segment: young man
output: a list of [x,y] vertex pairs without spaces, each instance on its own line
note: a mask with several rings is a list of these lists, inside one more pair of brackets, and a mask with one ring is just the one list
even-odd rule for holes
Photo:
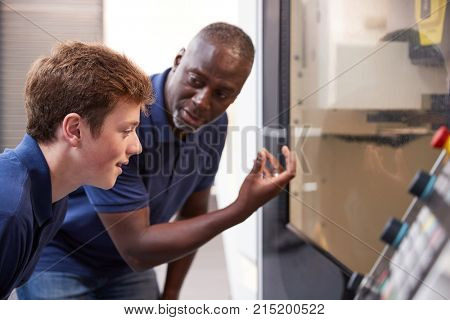
[[36,60],[27,77],[25,96],[25,104],[28,118],[27,133],[20,144],[14,150],[5,150],[0,157],[0,298],[7,298],[13,289],[23,284],[32,273],[43,248],[53,237],[62,223],[66,212],[68,194],[83,185],[90,185],[105,189],[111,188],[122,171],[121,166],[128,163],[130,156],[140,153],[142,149],[135,130],[139,123],[141,110],[152,101],[152,88],[147,76],[125,57],[101,45],[92,45],[75,42],[57,45],[50,56]]
[[[283,169],[271,155],[263,150],[252,171],[243,183],[238,199],[227,208],[207,214],[209,193],[218,167],[226,136],[227,118],[225,111],[238,95],[252,68],[254,53],[252,42],[240,28],[224,23],[216,23],[203,28],[190,43],[186,50],[182,50],[176,55],[172,68],[151,77],[157,98],[149,118],[142,118],[138,133],[143,144],[143,153],[138,157],[133,157],[115,186],[109,192],[87,187],[72,194],[67,217],[61,230],[45,251],[31,280],[18,290],[19,298],[28,299],[156,299],[160,297],[152,267],[170,261],[162,298],[177,298],[183,281],[194,256],[196,249],[224,230],[243,221],[260,206],[278,193],[295,176],[295,158],[285,147],[283,152],[287,160],[287,171]],[[272,172],[264,167],[267,160],[278,172]],[[178,221],[167,223],[178,212]]]

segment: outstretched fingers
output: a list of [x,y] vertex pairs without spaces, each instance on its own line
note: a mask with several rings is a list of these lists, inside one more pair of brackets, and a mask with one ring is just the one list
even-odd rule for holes
[[266,157],[264,152],[260,151],[261,152],[258,152],[256,160],[254,160],[254,163],[251,173],[255,175],[262,175],[264,171],[264,169],[266,165]]
[[[273,182],[282,185],[286,185],[296,174],[296,160],[295,153],[291,152],[287,146],[283,146],[281,150],[285,158],[286,164],[286,168],[285,170],[278,160],[269,152],[265,149],[262,149],[258,154],[257,158],[251,171],[252,175],[257,175],[263,178],[269,178]],[[269,169],[266,165],[268,161],[273,169]]]
[[278,176],[282,171],[283,173],[284,169],[283,167],[275,156],[265,149],[262,150],[266,153],[268,162],[270,163],[271,169],[272,170],[267,169],[270,174],[270,176]]
[[295,152],[291,152],[287,146],[283,146],[282,148],[282,152],[286,160],[286,174],[288,174],[291,178],[295,177],[297,164]]
[[276,177],[274,177],[274,182],[279,184],[282,185],[286,185],[289,181],[295,177],[296,173],[296,162],[295,153],[290,151],[288,147],[287,146],[283,146],[282,148],[282,152],[285,158],[286,162],[286,170],[284,170],[281,174]]

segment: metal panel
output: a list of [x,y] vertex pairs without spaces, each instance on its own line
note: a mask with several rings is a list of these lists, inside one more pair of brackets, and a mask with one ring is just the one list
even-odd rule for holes
[[40,56],[48,54],[53,46],[59,41],[72,40],[91,41],[102,42],[103,26],[102,0],[62,0],[57,2],[48,0],[29,1],[25,0],[0,1],[0,136],[0,150],[16,146],[24,134],[26,126],[26,116],[24,108],[24,85],[27,72],[32,62]]

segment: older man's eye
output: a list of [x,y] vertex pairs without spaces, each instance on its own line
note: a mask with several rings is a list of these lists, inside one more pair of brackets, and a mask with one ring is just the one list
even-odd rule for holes
[[217,92],[216,94],[218,98],[224,100],[228,98],[228,94],[224,92]]
[[189,75],[189,83],[194,86],[201,86],[202,83],[201,82],[197,77],[191,75],[190,77]]

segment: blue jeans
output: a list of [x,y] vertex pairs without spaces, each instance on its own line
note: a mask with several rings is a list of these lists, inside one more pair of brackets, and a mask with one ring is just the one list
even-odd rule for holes
[[16,289],[19,300],[41,300],[45,299],[56,300],[83,299],[104,300],[151,300],[159,298],[159,290],[154,270],[152,269],[142,272],[133,272],[116,277],[84,277],[74,274],[63,272],[35,272],[28,282]]

